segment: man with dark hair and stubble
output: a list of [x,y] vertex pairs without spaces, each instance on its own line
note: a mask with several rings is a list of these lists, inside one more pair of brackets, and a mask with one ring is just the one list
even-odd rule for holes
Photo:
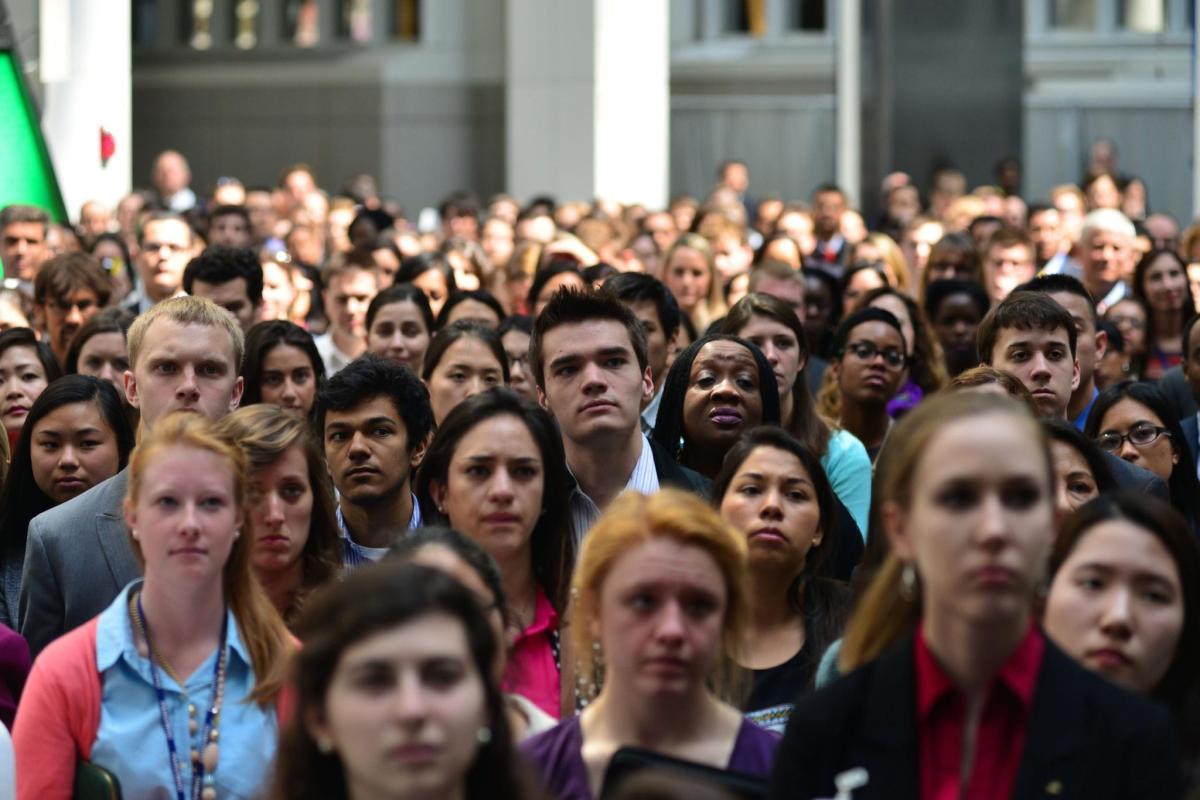
[[656,422],[665,378],[670,347],[680,323],[680,311],[674,296],[660,280],[646,274],[629,272],[614,276],[606,281],[604,287],[626,306],[641,323],[647,344],[647,356],[654,388],[653,397],[644,404],[641,416],[643,429],[647,432],[653,429]]
[[0,261],[3,265],[4,277],[32,283],[39,267],[51,255],[46,242],[50,223],[49,215],[40,208],[24,205],[9,205],[0,210]]
[[65,366],[67,354],[72,338],[82,325],[108,303],[111,295],[111,283],[94,257],[81,252],[72,252],[51,258],[43,264],[34,281],[34,309],[38,327],[46,332],[50,346],[58,363]]
[[677,464],[641,431],[641,407],[652,397],[654,388],[643,325],[630,309],[608,291],[558,291],[536,319],[529,347],[529,365],[536,384],[540,403],[555,417],[561,432],[568,467],[577,485],[570,497],[571,533],[578,544],[615,497],[626,489],[651,494],[668,485],[705,495],[709,487],[708,480]]
[[412,475],[423,457],[434,421],[427,388],[405,365],[367,353],[349,364],[329,379],[316,398],[316,418],[331,476],[339,495],[337,519],[343,541],[345,566],[353,567],[382,558],[392,544],[409,530],[421,526],[420,508],[412,491]]
[[[984,364],[1009,372],[1020,380],[1031,393],[1042,416],[1066,420],[1072,393],[1078,388],[1080,371],[1076,352],[1078,335],[1076,324],[1070,313],[1050,296],[1042,291],[1016,291],[990,310],[978,327],[977,337],[979,353]],[[1101,451],[1119,487],[1152,494],[1169,501],[1167,486],[1160,478],[1107,452]]]
[[260,261],[252,249],[214,246],[206,249],[188,263],[183,275],[183,288],[187,294],[208,298],[231,313],[245,332],[261,319],[263,283],[263,273]]

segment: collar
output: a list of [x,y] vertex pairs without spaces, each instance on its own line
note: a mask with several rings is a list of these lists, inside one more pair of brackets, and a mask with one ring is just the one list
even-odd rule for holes
[[[659,488],[652,450],[646,432],[641,432],[641,449],[638,459],[626,481],[625,490],[633,490],[646,494],[654,494]],[[594,505],[594,501],[581,488],[568,463],[566,467],[571,487],[571,496],[585,498]]]
[[[336,522],[340,537],[350,543],[355,544],[343,515],[341,504],[339,502],[335,511]],[[420,504],[415,494],[410,492],[412,500],[412,512],[408,526],[410,530],[418,528],[423,524]]]
[[[140,590],[144,580],[138,579],[126,586],[117,597],[99,616],[96,635],[96,658],[98,671],[102,673],[116,664],[122,657],[135,668],[149,662],[137,652],[129,610],[130,592]],[[238,656],[245,665],[252,666],[251,656],[240,636],[236,620],[231,609],[227,605],[226,620],[230,651]]]
[[661,386],[642,412],[641,417],[646,424],[652,430],[656,424],[663,394],[663,387]]
[[[987,694],[990,695],[998,684],[1002,685],[1019,700],[1027,713],[1032,707],[1034,693],[1045,647],[1045,638],[1033,622],[1018,646],[1001,667],[988,686]],[[917,692],[917,715],[918,721],[927,719],[942,699],[960,691],[947,675],[928,648],[922,623],[914,642],[914,656]]]
[[1092,408],[1100,392],[1094,386],[1092,395],[1088,403],[1081,412],[1071,423],[1078,431],[1083,432]]
[[558,614],[540,586],[535,588],[535,606],[533,619],[529,626],[517,636],[518,641],[525,638],[529,638],[558,628]]

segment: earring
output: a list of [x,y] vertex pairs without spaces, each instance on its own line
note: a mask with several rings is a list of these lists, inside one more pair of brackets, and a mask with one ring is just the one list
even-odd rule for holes
[[486,745],[492,741],[492,732],[489,727],[485,725],[479,728],[477,732],[477,740],[479,744]]
[[318,751],[324,755],[328,755],[332,753],[334,749],[333,743],[327,736],[318,736],[315,741]]
[[900,596],[907,601],[912,601],[915,595],[916,583],[917,577],[915,569],[911,563],[906,563],[903,568],[901,576]]
[[138,534],[136,530],[137,529],[131,529],[130,532],[131,538],[135,540],[138,540]]
[[236,540],[240,537],[240,532],[241,534],[240,528],[235,528],[233,534],[233,539]]

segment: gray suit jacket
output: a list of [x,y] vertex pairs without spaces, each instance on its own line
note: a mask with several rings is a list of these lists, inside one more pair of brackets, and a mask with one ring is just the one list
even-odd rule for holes
[[96,616],[108,606],[128,583],[140,576],[141,570],[130,545],[122,511],[128,476],[127,469],[77,497],[37,516],[30,522],[20,595],[20,630],[35,656],[53,640]]

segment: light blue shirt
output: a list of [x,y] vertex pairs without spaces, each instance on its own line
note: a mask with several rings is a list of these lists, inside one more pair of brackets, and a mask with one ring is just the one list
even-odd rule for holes
[[831,436],[821,462],[833,490],[858,526],[864,542],[867,536],[871,498],[872,465],[864,445],[855,436],[844,429],[837,429]]
[[[369,548],[354,541],[344,517],[340,502],[336,510],[336,521],[343,544],[343,567],[350,569],[380,560],[386,555],[390,548]],[[408,529],[414,530],[422,526],[423,521],[419,502],[415,494],[411,494],[412,508]]]
[[[140,580],[128,585],[98,619],[96,646],[97,664],[102,683],[100,722],[90,760],[117,775],[124,797],[175,800],[176,789],[149,661],[137,653],[129,612],[129,592],[142,584]],[[219,761],[214,775],[218,798],[248,799],[264,795],[270,780],[278,729],[274,704],[265,710],[247,699],[256,682],[250,655],[240,638],[232,612],[227,612],[229,649],[223,702],[219,722]],[[177,683],[160,668],[159,674],[176,743],[186,795],[190,796],[192,776],[190,751],[201,735],[189,733],[187,708]],[[215,651],[185,682],[190,702],[197,706],[197,722],[201,731],[213,691]]]

